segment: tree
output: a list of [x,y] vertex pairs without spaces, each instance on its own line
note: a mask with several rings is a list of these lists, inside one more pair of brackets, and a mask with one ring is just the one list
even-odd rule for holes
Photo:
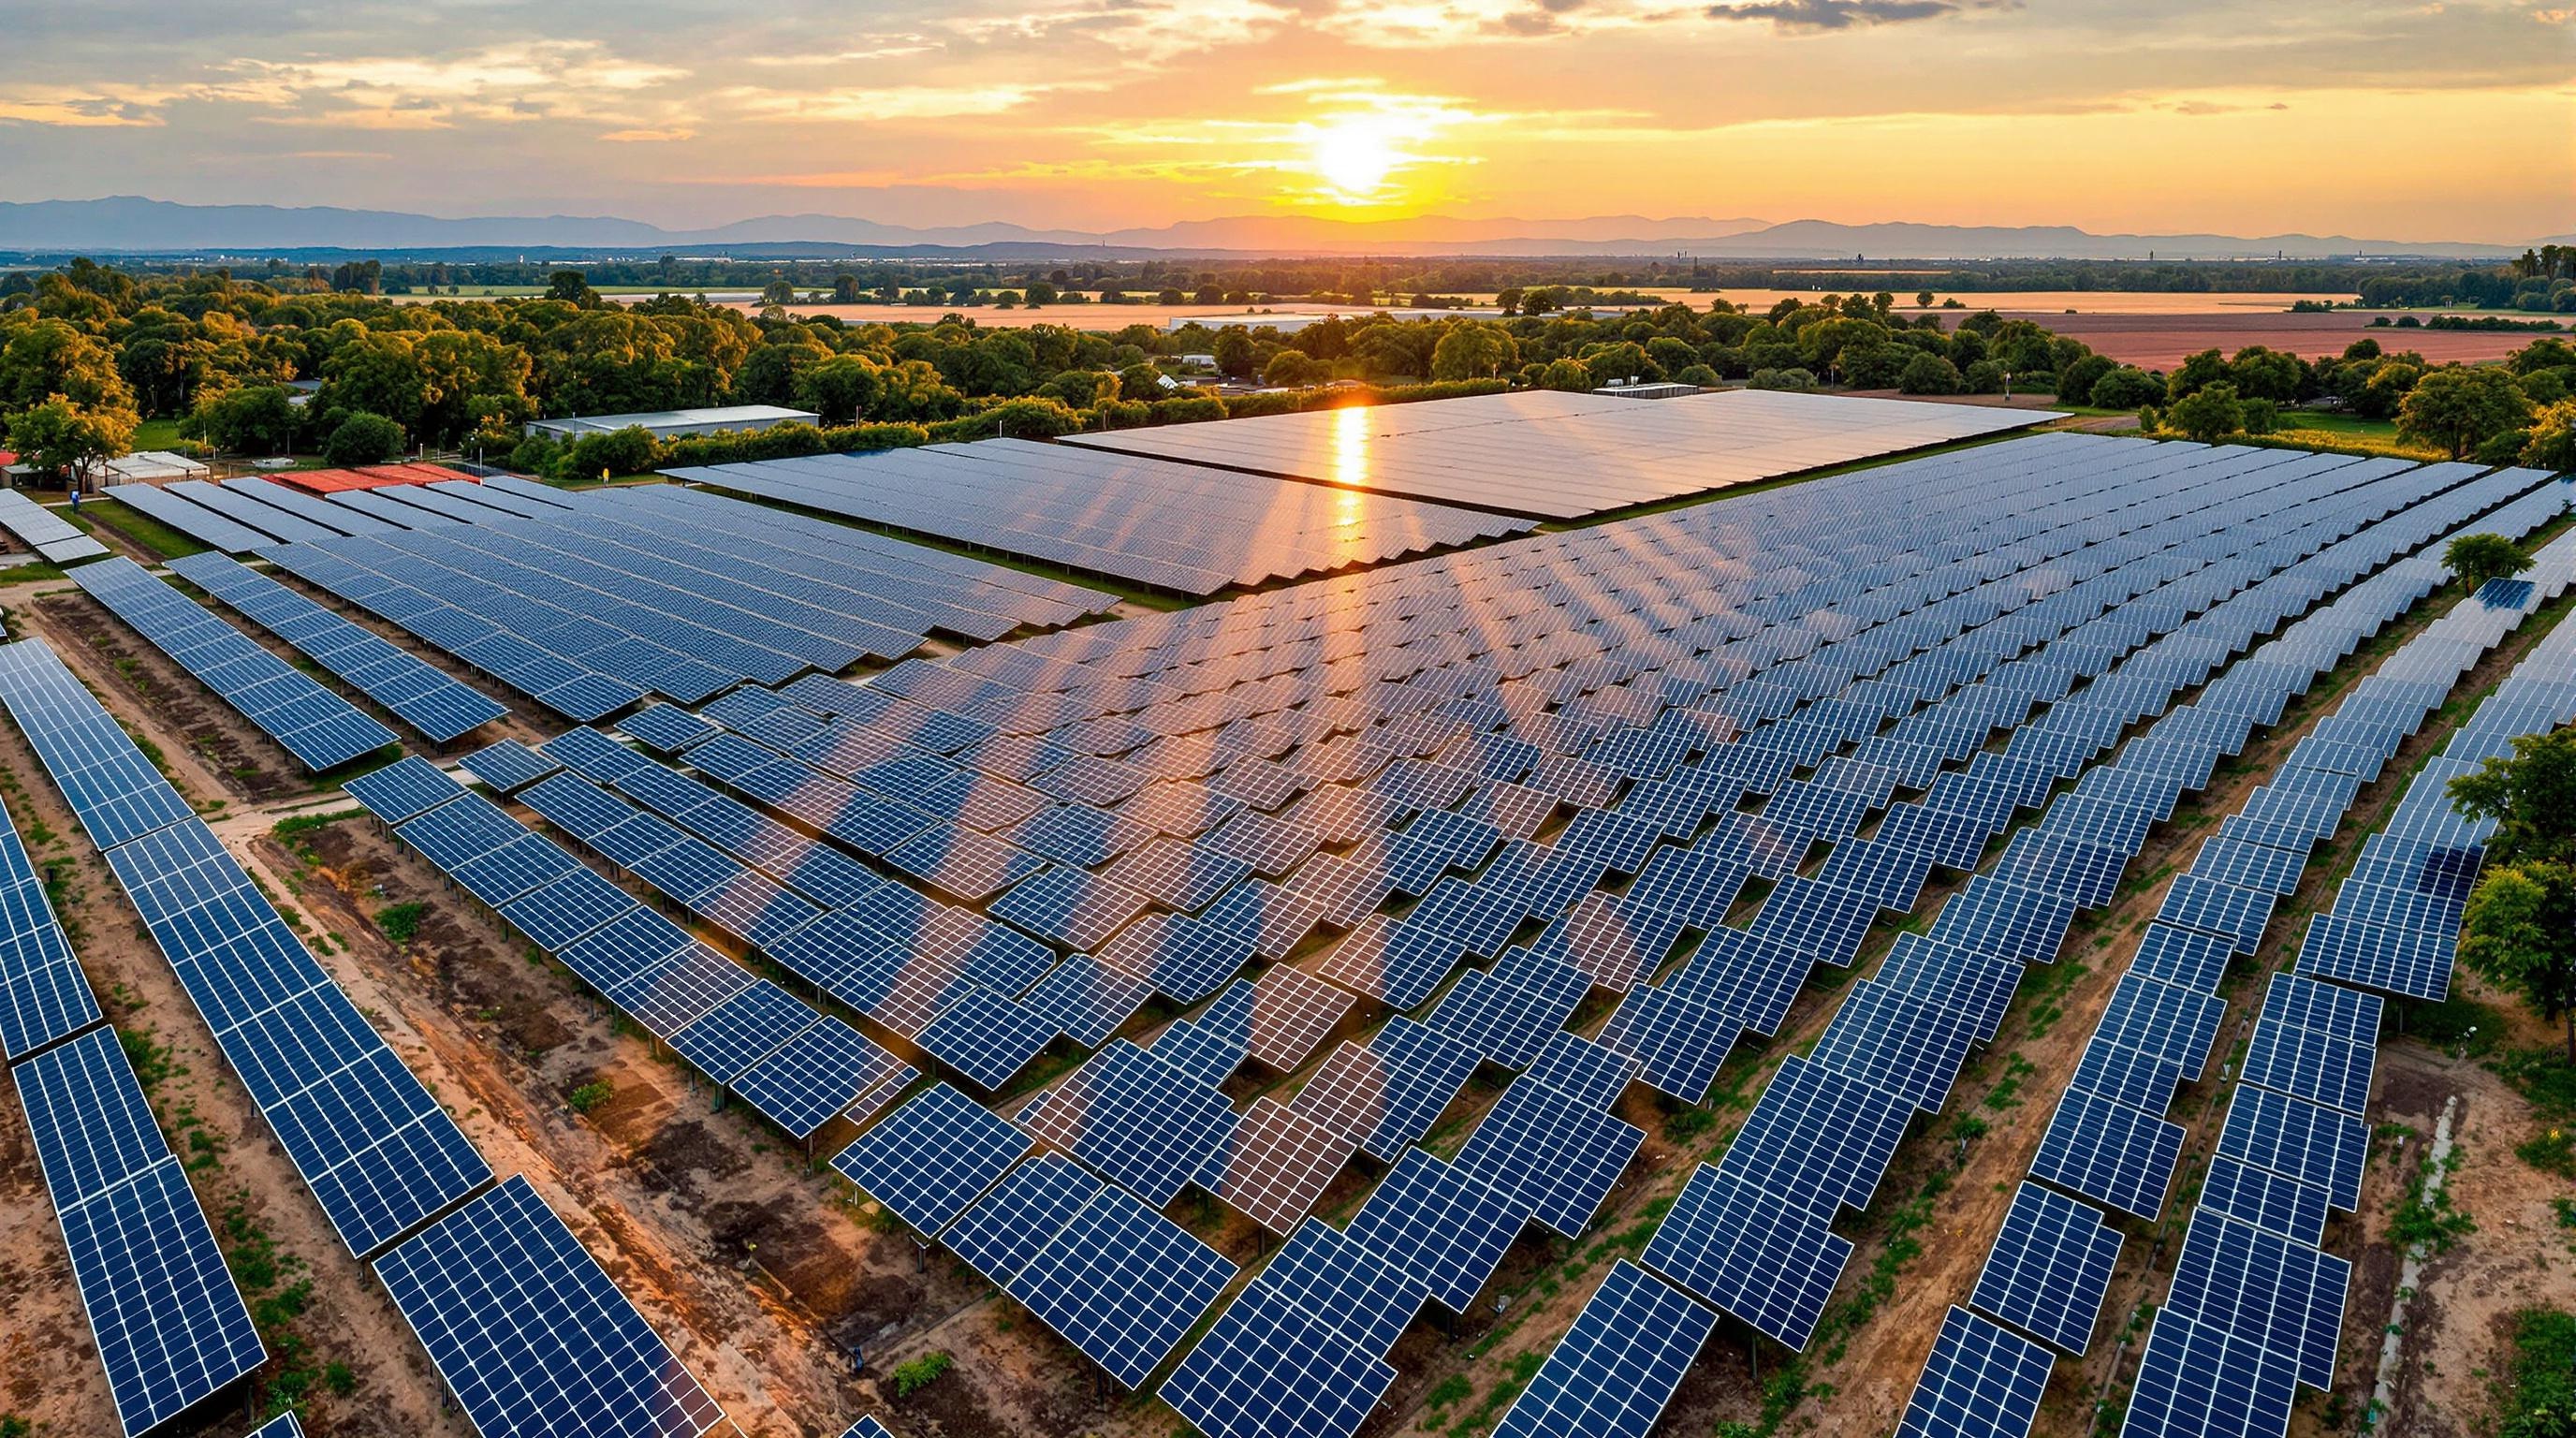
[[567,269],[553,272],[545,298],[570,303],[585,309],[599,307],[602,298],[589,283],[586,274],[579,270]]
[[2423,375],[2399,406],[2397,417],[2399,434],[2445,447],[2454,460],[2464,458],[2491,436],[2521,427],[2529,420],[2532,407],[2509,371],[2489,366],[2449,366]]
[[[2132,366],[2121,366],[2102,374],[2079,400],[2096,407],[2117,410],[2135,409],[2161,399],[2165,393],[2165,385],[2143,369]],[[2061,389],[2061,399],[2079,399]]]
[[661,462],[659,443],[650,432],[638,426],[629,426],[610,432],[585,434],[572,444],[562,467],[567,478],[583,479],[649,472]]
[[1946,395],[1958,393],[1962,382],[1960,373],[1950,360],[1925,352],[1917,354],[1905,364],[1898,377],[1897,387],[1903,393],[1911,395]]
[[1501,327],[1474,323],[1452,325],[1433,348],[1429,377],[1439,382],[1489,378],[1514,365],[1518,359],[1517,345]]
[[1324,373],[1323,366],[1297,348],[1282,348],[1265,366],[1262,377],[1265,384],[1276,387],[1299,387],[1315,383]]
[[1258,361],[1257,344],[1244,326],[1236,325],[1220,330],[1211,348],[1219,371],[1231,379],[1250,380],[1257,371]]
[[2212,385],[2226,382],[2229,378],[2229,367],[2216,348],[2188,355],[2167,380],[2167,399],[2175,402]]
[[2164,418],[2167,426],[2194,440],[2209,444],[2244,427],[2243,408],[2232,385],[2220,381],[2192,390],[2167,408]]
[[842,354],[808,366],[796,377],[793,393],[799,404],[817,414],[827,425],[847,425],[870,415],[883,391],[880,366],[857,354]]
[[1595,388],[1590,371],[1581,363],[1571,359],[1561,358],[1548,363],[1540,373],[1536,382],[1539,387],[1552,390],[1583,392]]
[[2490,862],[2508,864],[2536,861],[2576,866],[2576,729],[2562,729],[2551,733],[2516,737],[2512,756],[2489,757],[2478,770],[2452,778],[2447,789],[2456,810],[2471,819],[2496,821],[2497,829],[2484,845]]
[[2564,863],[2532,862],[2488,868],[2472,893],[2464,913],[2457,953],[2460,962],[2482,977],[2517,996],[2544,1020],[2564,1020],[2568,1061],[2576,1065],[2576,868]]
[[2553,471],[2576,470],[2576,398],[2549,404],[2535,415],[2521,459],[2522,464]]
[[402,452],[405,436],[400,425],[385,416],[363,411],[350,413],[334,430],[324,444],[324,456],[332,465],[342,467],[362,466],[383,463]]
[[299,417],[284,386],[252,385],[238,387],[201,398],[186,427],[218,450],[239,454],[282,453],[292,448]]
[[16,414],[7,425],[8,441],[40,467],[69,471],[76,486],[86,488],[92,470],[99,462],[128,453],[138,421],[130,408],[122,410],[79,405],[60,395]]

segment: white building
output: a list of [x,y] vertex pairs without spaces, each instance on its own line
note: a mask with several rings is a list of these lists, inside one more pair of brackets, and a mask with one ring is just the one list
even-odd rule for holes
[[626,414],[572,417],[531,421],[524,427],[526,433],[567,441],[589,434],[609,433],[632,427],[644,429],[658,439],[732,431],[759,431],[789,422],[818,425],[821,417],[816,413],[769,405],[747,405]]

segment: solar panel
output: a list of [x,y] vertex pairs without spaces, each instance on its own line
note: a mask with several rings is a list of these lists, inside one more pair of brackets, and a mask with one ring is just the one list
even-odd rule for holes
[[1043,1245],[1004,1288],[1038,1317],[1130,1389],[1140,1387],[1239,1272],[1234,1264],[1121,1188],[1111,1186],[1094,1195],[1060,1233]]
[[1159,1390],[1165,1401],[1208,1438],[1348,1438],[1370,1414],[1396,1375],[1382,1357],[1421,1303],[1421,1287],[1363,1247],[1319,1222],[1310,1219],[1246,1286]]
[[2062,1098],[2029,1169],[2032,1176],[2152,1223],[2159,1216],[2186,1133],[2180,1126],[2089,1092],[2069,1090]]
[[2456,944],[2455,937],[2364,922],[2335,913],[2313,915],[2295,961],[2299,973],[2436,1003],[2446,999]]
[[1572,1240],[1581,1236],[1643,1142],[1644,1131],[1585,1105],[1562,1091],[1526,1075],[1513,1084],[1479,1124],[1458,1156],[1457,1166],[1518,1197],[1539,1223]]
[[1058,1032],[1055,1025],[1006,996],[976,984],[971,984],[915,1037],[923,1049],[988,1093],[999,1091],[1046,1048]]
[[1104,1184],[1067,1158],[1041,1153],[1015,1168],[939,1237],[981,1275],[998,1286],[1007,1283],[1104,1188]]
[[1931,1113],[1939,1111],[1977,1033],[1977,1016],[1875,980],[1855,984],[1813,1051],[1817,1062],[1859,1078]]
[[1498,1438],[1641,1438],[1653,1429],[1718,1316],[1624,1259],[1618,1260],[1494,1431]]
[[2122,1431],[2123,1438],[2274,1438],[2289,1433],[2298,1374],[2295,1356],[2271,1352],[2222,1328],[2198,1322],[2168,1307],[2156,1313],[2132,1392]]
[[503,739],[464,757],[459,763],[473,776],[503,793],[510,793],[561,771],[563,766],[559,761],[514,739]]
[[2349,1262],[2209,1209],[2194,1215],[2176,1269],[2166,1308],[2295,1361],[2301,1381],[2322,1391],[2331,1387],[2336,1344],[2351,1274]]
[[873,1092],[897,1090],[918,1076],[912,1068],[833,1016],[802,1030],[732,1081],[732,1089],[748,1104],[792,1136],[806,1140],[832,1119]]
[[431,761],[413,754],[389,766],[349,779],[342,788],[387,824],[400,824],[465,794],[464,788]]
[[1287,1235],[1297,1228],[1356,1151],[1356,1142],[1346,1134],[1326,1128],[1265,1095],[1253,1101],[1231,1133],[1222,1171],[1215,1180],[1214,1192],[1224,1202],[1276,1234]]
[[1946,1310],[1942,1326],[1898,1429],[1898,1438],[2026,1438],[2035,1425],[2053,1361],[2046,1349],[1954,1305]]
[[725,1415],[522,1176],[515,1176],[435,1223],[376,1262],[377,1273],[468,1418],[482,1435],[559,1431],[568,1424],[590,1434],[695,1438]]
[[2094,1208],[2025,1181],[2018,1189],[1969,1301],[1971,1306],[2079,1358],[2083,1356],[2107,1293],[2123,1241]]
[[2320,1245],[2329,1217],[2329,1195],[2325,1190],[2250,1165],[2224,1154],[2213,1157],[2205,1174],[2199,1199],[2200,1208],[2223,1213],[2244,1223],[2312,1247]]
[[114,1032],[101,1026],[15,1066],[13,1075],[124,1432],[137,1435],[260,1366],[267,1357],[179,1162],[169,1152]]
[[1428,1288],[1431,1297],[1455,1313],[1465,1313],[1529,1218],[1513,1196],[1485,1179],[1421,1149],[1409,1149],[1349,1221],[1347,1234]]
[[1643,1265],[1793,1349],[1805,1347],[1853,1247],[1830,1230],[1826,1219],[1701,1164],[1665,1218],[1642,1256]]
[[2239,1087],[2232,1096],[2216,1152],[2326,1191],[2334,1208],[2355,1212],[2369,1140],[2368,1128],[2354,1116],[2260,1088]]
[[1718,1171],[1830,1221],[1841,1207],[1865,1210],[1912,1116],[1904,1100],[1801,1056],[1792,1055],[1781,1064],[1718,1165]]
[[1744,1028],[1740,1022],[1669,987],[1642,987],[1627,994],[1599,1035],[1601,1045],[1639,1061],[1639,1077],[1659,1091],[1694,1107],[1704,1102],[1718,1072]]
[[1190,1078],[1134,1044],[1116,1039],[1019,1115],[1019,1122],[1037,1139],[1080,1160],[1095,1171],[1161,1206],[1191,1184],[1209,1185],[1238,1119],[1221,1091]]
[[898,1217],[922,1233],[936,1233],[947,1226],[1033,1146],[1017,1127],[945,1085],[934,1085],[883,1118],[832,1159],[833,1167]]
[[2172,1061],[2194,1079],[2202,1072],[2226,1008],[2224,1000],[2132,972],[2124,974],[2096,1029],[2098,1034],[2122,1045]]

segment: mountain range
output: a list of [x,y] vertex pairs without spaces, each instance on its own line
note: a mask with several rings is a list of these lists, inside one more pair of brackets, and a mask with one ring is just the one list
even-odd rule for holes
[[1570,220],[1419,218],[1365,222],[1294,216],[1245,216],[1100,232],[1036,229],[1003,222],[924,228],[820,214],[761,216],[709,229],[677,230],[615,216],[501,216],[458,218],[338,207],[204,206],[117,195],[99,199],[0,203],[0,251],[31,253],[229,254],[523,249],[597,254],[679,250],[696,253],[943,254],[998,259],[1158,255],[1673,255],[1737,259],[2212,259],[2349,257],[2357,254],[2486,259],[2519,254],[2524,245],[2365,239],[2338,235],[2096,234],[2071,226],[1956,226],[1904,223],[1845,224],[1811,218],[1775,224],[1751,218],[1604,216]]

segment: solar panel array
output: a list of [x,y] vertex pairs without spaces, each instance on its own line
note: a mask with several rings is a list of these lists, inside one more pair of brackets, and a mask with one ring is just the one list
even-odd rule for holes
[[[169,822],[103,847],[111,868],[251,1097],[353,1255],[366,1256],[490,1178],[490,1172],[448,1115],[355,1009],[219,840],[156,775]],[[96,800],[74,781],[79,771],[141,754],[40,640],[0,648],[0,697],[79,813]]]
[[1509,512],[1564,518],[1718,489],[2043,422],[2053,413],[1736,389],[1641,405],[1615,396],[1528,390],[1431,404],[1345,408],[1066,437],[1067,444],[1361,490],[1470,504]]
[[910,544],[673,485],[601,489],[521,517],[479,504],[469,522],[261,549],[278,566],[442,649],[579,723],[601,718],[651,695],[694,703],[742,681],[782,682],[810,669],[837,671],[865,658],[891,659],[914,651],[935,631],[989,641],[1024,626],[1051,627],[1108,609],[1111,596]]
[[[916,1075],[910,1066],[855,1030],[720,955],[540,835],[532,834],[491,800],[468,789],[415,755],[346,785],[348,792],[443,873],[521,930],[654,1036],[791,1135],[808,1139],[839,1114],[872,1114]],[[758,914],[791,910],[809,924],[820,911],[667,824],[661,824],[571,774],[555,774],[522,795],[550,821],[592,844],[720,925],[769,938]],[[656,824],[661,832],[630,849],[613,834]]]
[[[1975,860],[1969,838],[1993,830],[2289,612],[2529,484],[2463,482],[2472,470],[2183,450],[2139,457],[2116,443],[2097,457],[2175,461],[2169,508],[2112,525],[2122,544],[2080,540],[2092,585],[2004,623],[1957,619],[1966,597],[1901,599],[1852,625],[1809,618],[1838,588],[1703,629],[1690,690],[1668,684],[1677,652],[1658,648],[1631,668],[1517,652],[1566,632],[1574,590],[1514,571],[1539,610],[1460,624],[1493,600],[1450,598],[1457,570],[1577,543],[1625,554],[1669,516],[1235,602],[1219,634],[1199,615],[1130,622],[897,669],[860,688],[817,678],[707,707],[729,736],[665,725],[682,758],[723,783],[871,853],[902,846],[882,807],[938,792],[1009,846],[1049,861],[1046,903],[996,906],[1052,942],[1100,945],[1068,966],[1064,1003],[1081,1012],[1104,974],[1147,979],[1194,1003],[1248,963],[1287,956],[1331,912],[1360,931],[1305,967],[1366,994],[1426,994],[1461,957],[1536,919],[1549,964],[1645,994],[1630,1030],[1712,1073],[1709,1047],[1776,1024],[1817,940],[1830,956],[1860,934],[1821,891],[1903,908],[1933,864]],[[1910,999],[1957,1011],[1960,1033],[1988,1034],[2011,990],[1983,944],[2044,957],[2078,901],[2104,902],[2124,855],[2183,788],[2167,771],[2212,763],[2241,715],[2191,712],[2131,769],[2088,787],[1932,945],[1914,947],[1893,980]],[[1392,1160],[1435,1119],[1479,1054],[1438,1029],[1403,1021],[1333,1051],[1289,1108]],[[1229,1124],[1181,1132],[1114,1084],[1105,1110],[1086,1087],[1051,1120],[1054,1092],[1030,1107],[1034,1131],[1154,1199],[1226,1172]],[[1884,845],[1868,842],[1750,932],[1715,924],[1745,876],[1783,877],[1819,838],[1848,838],[1900,782],[1920,787],[2043,703],[2050,714],[1952,780]],[[1254,869],[1194,914],[1208,891],[1173,887],[1157,902],[1108,874],[1185,876],[1191,867],[1128,860],[1160,835]],[[1163,1041],[1155,1096],[1220,1075],[1233,1047],[1193,1020]],[[1880,630],[1890,618],[1943,627],[1907,664],[1902,689],[1875,673],[1857,698],[1799,707],[1905,657]],[[1820,759],[1832,764],[1790,795],[1811,830],[1726,811]],[[1719,930],[1669,983],[1654,983],[1688,911]],[[1445,885],[1489,890],[1443,899],[1421,928],[1373,910]],[[2188,621],[2147,666],[2100,677],[2126,650]],[[1579,818],[1552,847],[1521,838],[1570,805]],[[1584,895],[1601,879],[1639,870],[1634,901]],[[2018,445],[2035,473],[2057,459],[2051,439]],[[2155,527],[2214,547],[2181,562]],[[2055,635],[2065,660],[2004,662]],[[1355,686],[1291,683],[1350,662]],[[1366,650],[1328,639],[1353,624],[1372,625]],[[1623,586],[1668,560],[1603,569]],[[1456,1032],[1501,1036],[1461,1004]],[[1929,698],[1942,701],[1882,735],[1877,726]],[[2247,553],[2296,572],[2269,586]],[[2030,882],[2040,871],[2076,879],[2067,895]],[[2102,620],[2099,638],[2064,633],[2084,613]],[[2204,487],[2234,465],[2235,501]],[[1762,686],[1814,673],[1775,701]],[[1842,562],[1819,553],[1797,585]],[[1113,1030],[1134,986],[1108,996]],[[1461,820],[1509,822],[1481,840]],[[2008,592],[2010,564],[1983,583]],[[2067,562],[2041,548],[2017,562]],[[1550,972],[1523,958],[1506,975]],[[1927,487],[1948,467],[1922,461]],[[1812,792],[1830,776],[1845,798]],[[1749,727],[1767,742],[1725,742]]]
[[[77,1006],[47,1005],[54,1022],[36,1030],[11,1029],[11,1071],[122,1430],[140,1435],[264,1364],[267,1355],[180,1161],[167,1145],[115,1031],[103,1022],[40,889],[29,895],[65,970],[55,981],[78,995]],[[5,852],[23,869],[24,852],[12,823],[6,830]]]
[[[442,1376],[486,1433],[514,1432],[558,1401],[578,1401],[591,1433],[698,1433],[721,1415],[550,1210],[518,1180],[491,1189],[492,1171],[450,1116],[318,964],[246,872],[41,639],[0,646],[0,698],[108,862],[238,1079],[351,1254],[410,1275],[411,1298],[397,1298]],[[187,1233],[176,1162],[155,1204],[110,1215],[175,1262]],[[424,774],[455,787],[427,761],[411,758],[355,781],[394,808],[421,802]],[[517,1306],[490,1312],[472,1296],[494,1281],[512,1285]],[[104,1231],[73,1239],[110,1252],[118,1239]],[[209,1238],[204,1257],[222,1274]]]
[[168,568],[249,618],[378,703],[436,743],[447,743],[507,714],[506,708],[482,693],[281,584],[218,553],[208,552],[172,560]]
[[79,586],[276,741],[308,769],[320,772],[398,742],[389,730],[138,565],[122,556],[83,567],[71,576]]
[[[2357,786],[2318,786],[2301,777],[2305,759],[2336,762],[2339,773],[2374,772],[2506,627],[2489,624],[2471,647],[2460,644],[2452,615],[2436,621],[2347,696],[2336,715],[2385,714],[2399,675],[2420,675],[2403,722],[2379,725],[2380,756],[2305,740],[2269,788],[2330,794],[2334,803],[2208,841],[2193,869],[2171,886],[2080,1063],[2032,1165],[2032,1176],[2115,1211],[2156,1218],[2181,1150],[2183,1131],[2162,1117],[2179,1083],[2200,1077],[2224,1005],[2213,995],[2231,954],[2253,952],[2275,897],[2293,886],[2311,844],[2331,833]],[[2362,1129],[2310,1101],[2357,1110],[2366,1096],[2377,1005],[2282,975],[2276,977],[2243,1078],[2279,1091],[2240,1095],[2206,1199],[2313,1246],[2327,1203],[2356,1194]],[[2129,745],[2118,764],[2089,774],[2078,792],[2127,793],[2168,805],[2165,788],[2099,777],[2130,769],[2189,785],[2205,781],[2219,752],[2280,715],[2283,704],[2444,577],[2436,551],[2429,548],[2368,579],[2288,629],[2207,689],[2193,709],[2232,716],[2232,723],[2175,715]],[[2082,1354],[2105,1291],[2117,1240],[2084,1203],[2025,1184],[1970,1305],[2066,1352]],[[2562,503],[2546,490],[2515,501],[2473,527],[2527,533]],[[1937,1350],[1916,1398],[1920,1410],[1946,1381]],[[2318,729],[2328,736],[2357,727],[2330,716]],[[2281,1167],[2324,1180],[2308,1199],[2299,1178]],[[2537,476],[2503,475],[2513,485]]]
[[49,563],[61,565],[108,554],[108,549],[81,529],[16,489],[0,489],[0,527]]
[[1528,531],[1534,523],[1421,501],[1212,470],[1203,466],[1004,438],[975,443],[669,470],[671,478],[776,500],[1190,595],[1309,576]]

